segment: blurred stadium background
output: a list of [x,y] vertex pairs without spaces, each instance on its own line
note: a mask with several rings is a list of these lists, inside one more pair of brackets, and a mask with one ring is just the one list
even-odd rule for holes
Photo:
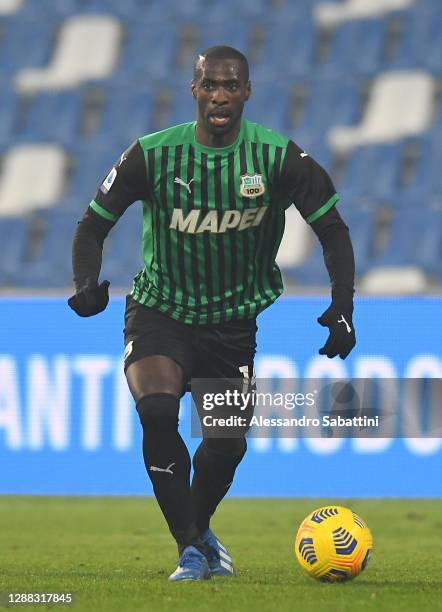
[[[107,493],[144,494],[147,484],[139,446],[140,432],[121,368],[123,299],[114,297],[128,288],[141,265],[141,210],[133,204],[106,240],[102,278],[110,279],[113,299],[106,312],[92,320],[79,320],[66,306],[65,297],[72,291],[70,245],[75,226],[111,165],[137,136],[195,118],[194,104],[189,89],[195,52],[214,44],[231,44],[250,58],[253,93],[244,115],[292,137],[329,171],[341,196],[340,210],[351,230],[357,261],[358,297],[356,320],[358,346],[345,362],[317,357],[326,334],[315,322],[328,303],[329,284],[318,243],[293,206],[287,214],[287,232],[278,257],[290,294],[306,294],[282,299],[261,315],[257,372],[260,377],[381,376],[393,379],[441,376],[442,198],[442,5],[440,0],[240,0],[0,0],[0,292],[0,457],[8,468],[0,471],[0,493]],[[249,456],[232,488],[233,495],[442,496],[441,468],[442,446],[438,438],[395,440],[388,429],[381,440],[251,440]],[[183,413],[182,430],[187,436],[188,412]],[[60,294],[59,299],[33,297],[42,294]]]
[[[441,290],[442,159],[442,5],[436,0],[349,0],[335,3],[313,0],[189,0],[0,0],[0,270],[1,289],[64,289],[71,286],[69,241],[75,226],[110,166],[135,137],[195,118],[194,102],[188,91],[195,52],[213,44],[229,44],[242,50],[250,59],[254,93],[246,108],[246,117],[287,134],[329,170],[341,196],[341,212],[350,226],[357,256],[358,285],[360,293],[433,293]],[[278,257],[290,290],[296,291],[328,286],[328,280],[314,236],[293,207],[287,215],[288,232]],[[134,205],[106,242],[104,273],[115,287],[126,287],[141,265],[141,250],[132,233],[140,234],[139,209]]]

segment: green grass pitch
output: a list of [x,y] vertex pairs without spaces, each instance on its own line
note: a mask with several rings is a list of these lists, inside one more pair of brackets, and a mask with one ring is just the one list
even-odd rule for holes
[[[415,611],[438,610],[442,599],[442,500],[226,499],[213,521],[213,528],[230,550],[239,574],[235,579],[214,579],[199,583],[169,584],[166,579],[176,564],[176,549],[153,499],[131,498],[31,497],[2,496],[0,502],[0,592],[72,592],[75,597],[74,607],[65,610],[120,612],[136,610],[249,611],[257,612],[295,610],[304,611]],[[374,538],[373,556],[366,570],[353,582],[342,584],[322,584],[304,575],[295,558],[293,544],[298,525],[308,512],[327,503],[337,503],[350,507],[367,521]],[[48,606],[32,606],[40,610]]]

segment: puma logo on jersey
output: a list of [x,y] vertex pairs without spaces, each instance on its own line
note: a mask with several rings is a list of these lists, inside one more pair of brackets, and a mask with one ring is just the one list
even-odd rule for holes
[[184,181],[179,177],[175,177],[174,182],[186,188],[189,194],[191,193],[191,189],[190,187],[191,183],[195,180],[193,178],[187,183]]
[[182,209],[174,209],[169,227],[176,230],[193,234],[200,233],[207,231],[213,233],[223,233],[231,229],[235,229],[239,231],[258,226],[261,222],[267,209],[266,207],[246,209],[242,211],[234,210],[221,211],[213,210],[207,212],[201,220],[200,218],[204,211],[195,209],[190,211],[185,218]]

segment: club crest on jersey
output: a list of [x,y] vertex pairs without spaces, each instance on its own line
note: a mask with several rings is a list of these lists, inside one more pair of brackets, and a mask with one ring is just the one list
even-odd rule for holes
[[263,182],[262,174],[245,174],[240,177],[241,179],[240,192],[243,197],[251,198],[255,198],[261,196],[265,191],[265,186]]

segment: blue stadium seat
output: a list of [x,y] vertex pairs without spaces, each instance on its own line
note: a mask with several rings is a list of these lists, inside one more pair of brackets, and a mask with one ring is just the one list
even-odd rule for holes
[[[416,47],[420,45],[416,37],[418,29],[422,29],[423,21],[419,12],[416,16],[413,10],[408,11],[394,12],[387,17],[387,23],[391,24],[395,23],[395,29],[399,29],[398,38],[391,57],[385,59],[384,65],[387,70],[391,70],[420,67],[418,58],[419,54]],[[417,18],[419,23],[415,22]]]
[[356,272],[356,276],[359,277],[367,271],[371,265],[373,256],[376,228],[376,209],[372,203],[368,203],[363,200],[356,200],[352,202],[344,201],[338,206],[339,211],[344,221],[349,228],[351,238],[355,254]]
[[212,23],[204,12],[204,17],[200,19],[198,23],[200,35],[197,45],[198,51],[202,51],[209,47],[217,45],[227,45],[238,49],[247,55],[248,54],[249,32],[249,28],[245,27],[243,22],[237,20],[232,23]]
[[267,21],[283,25],[294,20],[304,21],[313,19],[313,12],[316,5],[324,2],[324,0],[296,0],[294,3],[293,0],[285,0],[285,2],[277,2],[275,3],[270,0],[266,3],[270,6],[264,15]]
[[29,105],[27,114],[16,136],[17,141],[26,143],[33,142],[51,142],[67,146],[71,145],[77,138],[81,131],[81,124],[83,105],[81,90],[51,91],[37,94]]
[[1,247],[0,268],[0,286],[5,287],[18,285],[19,277],[27,251],[28,242],[29,222],[27,218],[0,218],[0,243]]
[[284,3],[275,3],[270,0],[243,0],[239,2],[235,0],[188,0],[178,3],[174,0],[153,0],[146,9],[148,20],[155,22],[163,22],[165,13],[169,19],[181,22],[186,21],[198,21],[202,16],[213,24],[222,23],[230,25],[238,18],[244,24],[251,20],[258,18],[268,21],[277,20],[284,22],[287,18],[302,17],[310,15],[314,4],[321,0],[298,0],[294,3],[288,0]]
[[174,84],[170,84],[169,88],[170,100],[169,118],[167,122],[167,126],[176,125],[196,120],[196,103],[191,93],[190,86],[191,77],[190,74],[188,78],[177,79]]
[[2,92],[0,96],[0,152],[4,151],[9,146],[13,140],[18,107],[18,97],[10,86],[7,81],[0,82],[0,87]]
[[177,52],[177,31],[176,24],[170,22],[158,24],[153,28],[143,13],[139,19],[128,30],[123,47],[120,61],[114,72],[113,79],[130,87],[137,87],[139,83],[144,84],[150,84],[156,80],[164,80],[174,73],[176,64]]
[[293,20],[282,24],[269,22],[265,22],[266,30],[266,35],[260,58],[254,60],[252,68],[252,78],[272,80],[283,79],[285,83],[289,84],[289,79],[304,77],[310,74],[312,69],[317,38],[317,31],[312,21],[297,21]]
[[114,286],[123,287],[130,287],[132,284],[132,278],[143,268],[142,247],[142,237],[143,227],[141,206],[138,202],[129,207],[112,230],[105,241],[103,259],[102,278],[107,278]]
[[35,258],[27,261],[16,281],[18,286],[26,287],[41,286],[56,288],[72,286],[71,251],[71,244],[78,218],[70,212],[53,209],[51,210],[44,210],[36,212],[30,222],[37,223],[47,228],[42,238],[40,247],[37,251]]
[[144,7],[143,13],[144,12],[146,21],[155,24],[164,24],[166,14],[168,21],[172,21],[193,20],[199,16],[202,10],[201,0],[189,0],[185,2],[174,2],[174,0],[152,0],[148,5]]
[[399,187],[401,160],[401,149],[399,144],[390,144],[363,146],[359,147],[353,151],[347,162],[346,171],[343,181],[338,186],[340,191],[346,198],[365,197],[380,201],[389,201],[394,197]]
[[417,207],[408,207],[408,208],[396,211],[391,224],[389,241],[384,252],[373,260],[373,264],[377,266],[402,265],[418,265],[430,274],[438,274],[442,280],[442,274],[440,263],[442,255],[442,208],[436,209],[429,208],[422,210]]
[[435,102],[434,118],[434,122],[431,129],[434,134],[442,140],[442,96],[438,96]]
[[299,147],[305,151],[329,172],[332,170],[333,160],[331,152],[324,138],[324,135],[318,135],[316,131],[315,131],[307,127],[305,129],[285,130],[284,133],[287,137],[294,141]]
[[326,78],[319,78],[307,79],[304,83],[307,89],[307,97],[305,101],[303,115],[294,129],[300,130],[309,129],[318,137],[324,138],[326,132],[334,125],[349,125],[357,122],[361,109],[361,101],[360,88],[356,78],[343,78],[337,80]]
[[71,148],[70,152],[71,158],[71,176],[66,190],[65,197],[68,201],[78,201],[81,208],[86,207],[95,195],[100,185],[110,170],[112,166],[119,158],[123,152],[121,147],[117,145],[113,147],[109,146],[96,147],[90,146],[86,141]]
[[53,18],[68,18],[74,15],[85,14],[110,13],[116,17],[131,20],[135,20],[141,11],[146,10],[146,0],[55,0],[26,0],[26,14],[39,18],[43,15]]
[[72,196],[63,197],[58,201],[56,206],[57,210],[65,212],[67,214],[69,214],[78,221],[81,219],[87,208],[89,204],[90,200],[85,199],[81,199],[77,197],[70,195]]
[[[360,201],[339,205],[339,211],[349,228],[355,253],[356,263],[356,272],[357,276],[364,274],[370,266],[372,255],[373,243],[376,221],[374,208]],[[312,253],[306,261],[301,265],[285,271],[287,277],[301,285],[310,286],[328,286],[330,281],[324,262],[322,248],[316,238]]]
[[412,181],[404,187],[402,191],[399,193],[400,197],[413,198],[425,205],[432,195],[442,194],[442,134],[436,132],[416,141],[420,146],[420,155],[417,161],[414,177]]
[[289,126],[289,91],[283,84],[265,81],[263,82],[255,82],[252,85],[252,94],[245,106],[244,115],[246,119],[260,123],[271,129],[281,132],[286,133]]
[[121,87],[112,83],[103,87],[104,103],[99,123],[96,130],[91,136],[91,140],[98,142],[102,145],[106,143],[111,143],[122,151],[132,142],[143,135],[153,130],[152,120],[154,105],[154,96],[150,87],[142,82],[139,86],[129,87]]
[[224,0],[222,1],[212,0],[205,3],[204,13],[207,11],[207,17],[214,22],[224,22],[229,27],[232,22],[239,18],[244,26],[247,22],[259,17],[264,17],[269,11],[267,0],[242,0],[240,3],[235,0]]
[[0,78],[12,78],[18,70],[25,68],[46,66],[51,55],[56,24],[50,17],[45,15],[45,19],[35,17],[33,20],[26,12],[24,16],[19,13],[9,20],[3,37],[0,41]]
[[69,17],[84,10],[84,4],[87,4],[87,0],[86,3],[79,3],[79,0],[58,0],[55,2],[52,0],[26,0],[26,14],[39,19],[43,15],[50,18],[59,17],[64,18]]
[[423,211],[423,216],[426,216],[427,222],[422,237],[419,242],[414,253],[414,257],[417,264],[422,266],[428,273],[438,278],[438,282],[442,282],[442,201],[439,201],[437,207],[429,207],[427,211]]
[[137,21],[142,14],[146,12],[148,6],[146,6],[146,0],[87,0],[83,1],[79,10],[78,8],[76,12],[96,14],[98,13],[105,14],[111,14],[115,17],[127,23],[133,23]]
[[357,74],[361,76],[372,76],[382,68],[382,53],[386,35],[385,21],[380,19],[370,19],[368,20],[357,20],[345,22],[338,26],[333,36],[329,56],[326,61],[316,67],[321,75],[337,76],[351,74]]
[[166,0],[166,6],[162,0],[155,0],[153,7],[159,14],[162,9],[164,17],[165,5],[169,10],[169,14],[174,18],[181,22],[184,20],[191,21],[198,21],[202,18],[213,26],[217,24],[224,24],[226,30],[233,25],[238,20],[244,25],[247,20],[252,20],[258,17],[265,16],[268,11],[268,0],[242,0],[240,3],[235,0],[191,0],[188,2],[176,3],[175,0]]
[[438,75],[442,75],[442,38],[440,34],[442,30],[442,12],[439,6],[433,6],[431,10],[424,10],[417,6],[413,9],[391,15],[390,20],[395,19],[400,25],[400,37],[393,57],[384,62],[385,70],[419,68],[427,69]]

